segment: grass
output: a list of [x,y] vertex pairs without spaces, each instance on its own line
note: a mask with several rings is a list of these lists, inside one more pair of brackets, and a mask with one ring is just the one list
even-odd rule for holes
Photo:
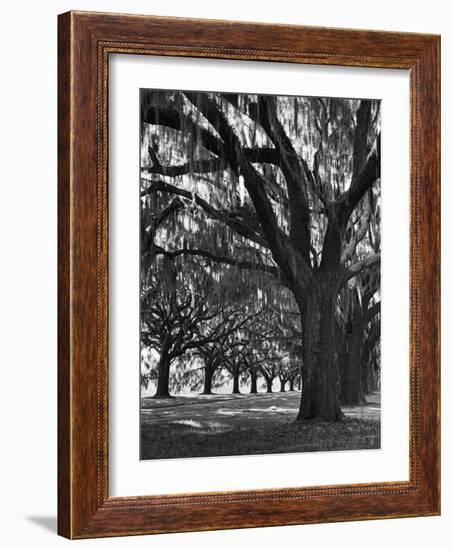
[[380,449],[380,409],[377,395],[367,406],[345,409],[345,421],[335,423],[321,422],[295,422],[300,394],[296,392],[281,394],[246,396],[207,396],[176,398],[169,401],[148,399],[142,402],[141,427],[141,459],[249,455],[258,454],[373,449]]

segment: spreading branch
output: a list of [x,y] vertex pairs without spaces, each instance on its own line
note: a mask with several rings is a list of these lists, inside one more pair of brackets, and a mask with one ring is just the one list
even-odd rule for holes
[[[251,199],[267,242],[276,262],[280,267],[290,284],[294,285],[299,283],[297,276],[305,281],[312,276],[310,267],[304,260],[296,250],[288,251],[288,242],[287,237],[278,225],[275,214],[265,189],[265,180],[253,167],[242,153],[242,148],[238,138],[215,102],[207,97],[201,98],[199,94],[190,92],[184,92],[187,97],[216,129],[225,145],[224,149],[228,163],[234,171],[239,171],[243,175],[246,188]],[[309,247],[306,255],[309,259]]]
[[350,279],[354,277],[363,271],[377,265],[380,265],[381,257],[380,253],[370,256],[364,259],[353,264],[344,270],[343,283]]
[[168,257],[173,258],[183,255],[203,257],[216,263],[221,263],[233,266],[235,266],[240,269],[247,269],[267,273],[276,277],[282,281],[283,279],[282,273],[278,267],[262,263],[256,263],[249,261],[242,261],[232,258],[211,253],[211,252],[199,249],[184,248],[173,251],[168,251],[156,245],[156,254],[164,255]]
[[304,259],[309,263],[309,251],[310,239],[309,226],[310,222],[309,205],[306,189],[304,173],[293,145],[277,116],[276,99],[271,96],[260,96],[258,101],[261,124],[278,151],[281,159],[281,169],[287,184],[289,202],[290,224],[290,237],[292,241],[296,242]]
[[204,199],[197,194],[180,188],[174,185],[158,180],[160,181],[153,181],[149,187],[141,192],[141,198],[157,192],[164,192],[177,195],[185,198],[189,200],[193,203],[199,206],[212,218],[224,223],[240,235],[266,248],[268,247],[266,240],[258,231],[256,226],[252,226],[244,221],[240,220],[233,212],[226,212],[215,208]]

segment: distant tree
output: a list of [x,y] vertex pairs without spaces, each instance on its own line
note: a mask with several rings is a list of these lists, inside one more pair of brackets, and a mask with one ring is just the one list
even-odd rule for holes
[[233,383],[232,392],[234,394],[240,394],[240,381],[245,378],[245,373],[247,373],[247,366],[239,356],[235,356],[233,357],[229,357],[227,361],[224,364],[224,368],[228,371],[232,378]]
[[[201,343],[197,348],[197,352],[203,360],[204,382],[203,394],[211,394],[214,376],[218,369],[224,367],[234,376],[236,358],[244,353],[246,343],[241,341],[241,332],[252,319],[256,317],[257,313],[253,313],[248,309],[244,309],[242,303],[242,307],[225,305],[224,309],[221,316],[216,317],[209,323],[204,324],[204,329],[212,332],[215,327],[215,338],[206,339],[206,340],[201,339]],[[238,394],[238,382],[234,382],[234,392]]]
[[294,368],[289,379],[289,390],[292,391],[296,391],[296,384],[300,390],[301,386],[301,370],[298,365],[296,372]]
[[205,275],[199,279],[196,288],[192,280],[187,283],[183,282],[183,275],[178,278],[175,272],[177,266],[164,257],[161,270],[154,273],[153,278],[154,284],[147,287],[143,290],[141,315],[142,322],[141,337],[143,345],[156,351],[159,356],[157,368],[158,378],[156,396],[161,397],[170,397],[170,369],[174,361],[189,353],[215,342],[226,330],[236,330],[231,324],[233,316],[228,314],[222,304],[208,301],[205,297],[214,290],[214,283]]
[[366,361],[364,357],[364,349],[365,337],[367,326],[374,316],[379,314],[380,310],[380,302],[375,300],[373,304],[370,304],[372,297],[368,295],[363,296],[359,303],[355,293],[353,293],[354,299],[354,309],[347,319],[345,340],[346,352],[343,365],[341,385],[341,399],[343,404],[348,405],[356,405],[366,403],[364,383],[364,370],[366,367]]
[[[349,284],[344,286],[340,293],[338,302],[339,322],[339,343],[342,348],[339,352],[340,372],[340,392],[341,402],[345,405],[357,405],[366,403],[366,372],[368,360],[365,354],[365,345],[369,330],[369,326],[380,313],[379,291],[380,285],[380,271],[374,266],[356,277]],[[373,243],[374,246],[379,248],[379,243]]]
[[286,389],[286,385],[289,384],[289,388],[292,392],[294,389],[294,383],[297,376],[300,375],[300,365],[298,361],[292,359],[288,356],[280,362],[278,369],[278,375],[280,382],[280,391],[285,393]]
[[380,390],[381,364],[380,353],[380,315],[375,315],[368,325],[364,342],[364,347],[362,355],[363,366],[362,373],[362,384],[364,393],[368,395],[376,391]]
[[267,362],[261,365],[260,371],[265,380],[266,386],[266,393],[273,393],[273,383],[278,374],[278,365],[272,362]]

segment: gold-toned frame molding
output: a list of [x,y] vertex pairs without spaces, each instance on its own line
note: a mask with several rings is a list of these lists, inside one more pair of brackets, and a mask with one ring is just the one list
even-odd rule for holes
[[[439,328],[440,324],[440,120],[440,37],[431,35],[353,30],[81,12],[69,12],[59,16],[59,104],[58,169],[59,245],[58,389],[59,409],[58,532],[69,538],[76,538],[280,525],[440,514],[440,434],[439,430],[440,360]],[[108,64],[110,54],[156,55],[405,69],[410,71],[410,438],[409,481],[280,489],[136,497],[110,497],[108,491]]]

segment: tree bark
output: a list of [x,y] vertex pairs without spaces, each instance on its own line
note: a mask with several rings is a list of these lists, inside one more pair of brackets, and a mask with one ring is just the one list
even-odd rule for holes
[[167,354],[162,352],[157,368],[158,374],[158,379],[156,392],[154,397],[165,398],[171,397],[169,390],[169,381],[170,367],[171,361]]
[[253,369],[251,369],[250,372],[251,381],[250,392],[251,394],[255,394],[258,393],[257,388],[257,372]]
[[272,393],[272,386],[273,380],[274,379],[266,378],[266,392],[268,393]]
[[205,365],[204,372],[204,387],[203,394],[208,395],[212,394],[212,385],[214,370],[211,364],[209,363]]
[[378,368],[373,354],[373,350],[375,345],[368,336],[364,343],[363,362],[364,360],[363,383],[363,390],[365,395],[369,395],[378,389]]
[[349,322],[350,329],[345,336],[346,340],[347,352],[343,366],[341,385],[341,401],[344,405],[353,406],[361,405],[366,403],[365,393],[366,359],[365,360],[364,339],[369,300],[370,296],[366,296],[362,299],[362,303],[356,303],[356,308]]
[[286,380],[284,380],[280,379],[280,392],[285,392],[286,390],[285,388],[286,384]]
[[239,372],[234,372],[233,375],[233,388],[232,393],[235,394],[240,394],[239,374]]
[[335,324],[335,314],[336,286],[334,281],[322,281],[319,276],[320,281],[311,285],[307,292],[297,299],[300,308],[303,339],[303,345],[302,352],[303,356],[302,391],[298,420],[316,420],[332,422],[342,420],[343,416],[339,405],[337,365],[335,355],[335,340],[334,336]]
[[365,396],[370,394],[373,392],[372,377],[371,361],[369,359],[369,355],[365,346],[361,356],[362,358],[362,367],[361,371],[362,389]]
[[350,336],[349,341],[349,351],[347,359],[344,366],[344,378],[342,384],[342,398],[341,400],[344,405],[354,406],[366,403],[362,382],[362,355],[361,351],[364,334],[363,322],[359,320],[353,325],[353,332]]

